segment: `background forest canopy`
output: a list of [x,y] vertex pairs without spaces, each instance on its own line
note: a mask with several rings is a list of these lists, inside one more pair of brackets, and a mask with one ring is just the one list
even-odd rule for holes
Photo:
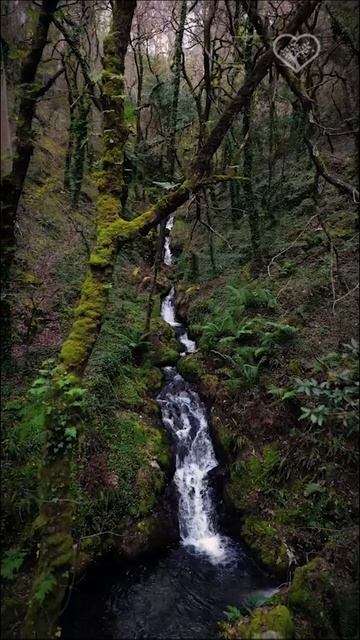
[[[162,367],[175,364],[185,379],[196,382],[209,407],[217,452],[224,473],[223,500],[233,515],[232,527],[270,571],[304,571],[302,580],[312,584],[324,613],[323,628],[306,600],[286,595],[299,639],[302,632],[355,638],[354,600],[358,592],[354,546],[357,530],[358,289],[358,150],[358,1],[352,0],[7,0],[1,1],[1,146],[2,196],[1,239],[2,435],[3,453],[2,522],[5,637],[54,637],[70,581],[108,549],[120,557],[136,557],[177,537],[164,498],[173,473],[170,450],[155,398],[164,381]],[[271,43],[280,34],[315,34],[321,46],[318,55],[297,74],[275,56]],[[174,332],[160,317],[161,300],[175,284],[178,314],[199,346],[196,353],[181,358]],[[176,217],[171,234],[173,264],[163,264],[166,222],[173,213]],[[330,580],[325,597],[315,579],[326,575]],[[224,625],[223,637],[253,637],[236,635]],[[331,607],[338,612],[336,623],[330,616]]]

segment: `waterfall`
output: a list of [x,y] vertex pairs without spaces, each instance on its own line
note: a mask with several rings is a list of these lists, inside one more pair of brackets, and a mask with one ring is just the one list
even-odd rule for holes
[[[201,400],[194,384],[187,383],[174,367],[165,367],[166,383],[157,398],[161,408],[163,424],[172,436],[176,451],[176,468],[174,480],[179,496],[178,509],[179,527],[181,543],[196,553],[205,554],[214,563],[228,561],[231,556],[231,544],[228,538],[220,534],[217,529],[215,505],[209,480],[209,472],[218,466],[210,435],[205,406]],[[181,356],[196,352],[196,343],[188,337],[186,329],[176,318],[176,293],[174,285],[161,303],[161,317],[175,329],[181,348]],[[164,262],[168,265],[173,263],[170,243],[170,231],[173,225],[173,217],[169,217],[166,227],[168,232],[165,243]]]

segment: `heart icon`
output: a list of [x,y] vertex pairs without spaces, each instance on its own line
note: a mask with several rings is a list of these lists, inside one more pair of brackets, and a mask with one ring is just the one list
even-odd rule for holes
[[[317,57],[320,51],[320,42],[313,34],[302,34],[298,36],[294,36],[290,34],[282,34],[274,40],[273,49],[275,56],[296,73],[298,73],[313,60]],[[281,47],[283,43],[283,49]]]

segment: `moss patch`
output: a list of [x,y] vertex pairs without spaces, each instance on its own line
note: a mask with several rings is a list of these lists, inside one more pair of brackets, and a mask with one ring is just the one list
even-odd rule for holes
[[205,372],[204,363],[201,354],[199,352],[182,357],[179,361],[177,367],[180,374],[187,380],[193,382],[200,381]]
[[279,535],[276,529],[268,522],[257,518],[253,516],[249,516],[245,520],[241,529],[242,535],[245,541],[251,548],[264,566],[270,568],[278,574],[284,574],[288,567],[289,562],[286,545],[279,539]]
[[338,614],[335,607],[335,588],[334,581],[330,567],[324,559],[320,558],[316,558],[309,563],[296,569],[289,591],[288,601],[292,609],[309,620],[315,637],[328,638],[332,638],[336,639],[338,635],[333,622],[338,619]]
[[294,637],[294,625],[289,611],[287,607],[282,605],[271,607],[267,607],[255,609],[249,618],[248,616],[235,624],[221,624],[221,637],[227,640],[235,639],[244,640],[248,640],[264,638],[275,640],[292,640]]

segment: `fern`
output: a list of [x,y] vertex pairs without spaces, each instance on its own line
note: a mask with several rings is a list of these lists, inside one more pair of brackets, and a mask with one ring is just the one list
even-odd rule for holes
[[23,550],[17,547],[14,547],[5,552],[1,562],[1,577],[10,580],[14,579],[19,570],[23,563],[26,554]]
[[241,367],[241,373],[244,379],[247,383],[251,385],[255,384],[258,380],[259,376],[259,371],[260,363],[256,365],[253,365],[246,363]]
[[226,288],[231,294],[233,298],[232,303],[235,303],[244,309],[264,307],[269,308],[274,308],[276,305],[276,301],[273,295],[268,289],[257,288],[251,289],[246,287],[238,288],[230,285]]
[[268,598],[265,596],[261,594],[257,593],[254,593],[249,595],[246,599],[244,603],[244,608],[249,614],[254,609],[263,605],[264,605]]
[[230,604],[224,612],[224,614],[228,622],[232,623],[240,621],[243,617],[243,615],[240,610],[236,607],[231,605]]
[[35,599],[42,603],[47,595],[51,592],[53,588],[56,584],[55,578],[50,574],[40,579],[38,584],[36,590],[34,594]]

